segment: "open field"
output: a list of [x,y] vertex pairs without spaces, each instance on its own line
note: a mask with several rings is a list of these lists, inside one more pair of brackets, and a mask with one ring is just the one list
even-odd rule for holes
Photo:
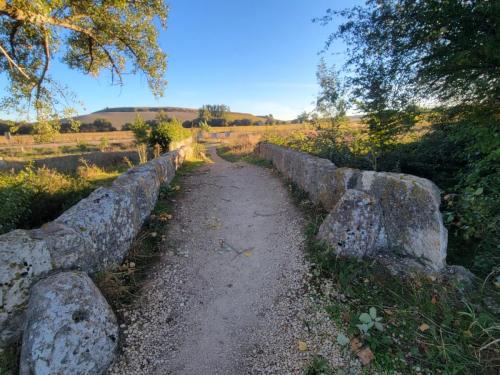
[[64,133],[56,135],[54,141],[50,143],[36,143],[34,137],[31,135],[12,135],[9,139],[4,136],[0,137],[0,147],[11,147],[33,145],[47,147],[54,144],[58,146],[63,145],[69,145],[76,144],[80,142],[93,143],[93,142],[98,143],[103,139],[107,139],[109,143],[120,143],[126,141],[133,141],[133,134],[129,131],[114,131],[112,132],[99,132],[77,133]]
[[[99,144],[104,138],[111,144],[131,142],[134,140],[132,131],[114,131],[112,132],[64,133],[56,135],[54,141],[49,143],[36,143],[33,135],[12,135],[10,139],[4,136],[0,136],[0,148],[30,146],[45,147],[67,145],[74,145],[83,142],[90,144]],[[302,124],[289,124],[285,125],[242,126],[218,127],[212,127],[211,132],[215,133],[228,131],[233,132],[241,132],[245,133],[252,132],[256,132],[261,133],[276,130],[305,130],[310,128],[310,125]],[[199,129],[193,128],[192,131],[195,132]]]

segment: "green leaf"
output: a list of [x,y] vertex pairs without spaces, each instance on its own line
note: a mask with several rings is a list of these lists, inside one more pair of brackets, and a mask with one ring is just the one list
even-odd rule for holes
[[359,320],[363,323],[368,323],[372,321],[372,319],[370,315],[366,313],[362,313],[359,317]]
[[374,324],[376,329],[380,331],[383,331],[384,329],[383,323],[382,325],[380,322],[375,322]]
[[369,312],[370,317],[373,319],[375,319],[377,316],[376,308],[374,307],[370,307]]

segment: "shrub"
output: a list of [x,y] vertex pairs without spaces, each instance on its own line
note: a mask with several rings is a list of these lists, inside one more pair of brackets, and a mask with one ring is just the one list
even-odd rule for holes
[[37,227],[44,223],[54,219],[64,211],[92,192],[95,187],[107,182],[117,174],[113,172],[109,173],[97,167],[85,163],[79,170],[77,176],[67,175],[45,168],[34,169],[31,165],[18,173],[0,173],[0,234],[19,228],[27,229]]
[[213,118],[207,121],[210,126],[220,127],[228,125],[227,124],[227,119],[223,118]]
[[35,169],[29,167],[17,174],[0,174],[0,233],[4,233],[19,227],[28,228],[41,224],[52,219],[55,212],[58,213],[67,207],[81,198],[81,194],[90,187],[82,180],[64,175],[46,168]]
[[150,129],[149,125],[144,122],[141,117],[137,116],[132,124],[129,124],[129,129],[133,132],[135,140],[137,144],[144,144],[148,142],[149,136],[149,129]]
[[173,142],[181,141],[191,136],[191,132],[187,129],[183,127],[179,121],[175,119],[170,119],[172,120],[162,122],[153,128],[149,137],[149,143],[151,147],[157,144],[160,145],[162,152],[168,152],[170,143]]
[[202,121],[199,125],[200,130],[208,133],[211,132],[212,129],[211,128],[206,121]]

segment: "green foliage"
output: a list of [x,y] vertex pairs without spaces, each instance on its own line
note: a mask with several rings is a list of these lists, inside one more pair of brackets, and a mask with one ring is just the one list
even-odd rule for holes
[[116,0],[108,1],[17,1],[0,1],[0,15],[2,20],[0,28],[0,39],[2,40],[0,72],[6,75],[9,86],[5,91],[6,95],[2,103],[4,109],[10,109],[27,116],[34,110],[41,125],[40,134],[46,134],[48,121],[53,120],[53,115],[64,107],[68,96],[67,90],[59,85],[48,73],[54,56],[58,56],[62,62],[71,68],[96,77],[105,69],[111,72],[112,82],[122,84],[122,76],[127,68],[144,73],[153,92],[157,97],[162,94],[165,83],[163,76],[166,69],[166,56],[159,46],[157,40],[158,36],[157,25],[166,27],[168,8],[163,0],[127,1]]
[[61,213],[89,194],[95,187],[107,182],[117,174],[101,171],[97,175],[95,169],[85,177],[65,175],[46,168],[35,169],[29,166],[24,170],[16,174],[10,173],[0,173],[0,234],[18,228],[32,228],[54,219]]
[[152,128],[150,136],[148,141],[151,146],[158,144],[163,152],[168,152],[170,143],[184,140],[191,137],[191,133],[188,129],[184,128],[180,122],[175,119],[170,119],[172,120],[161,122]]
[[383,92],[389,108],[397,109],[405,107],[408,101],[417,98],[438,99],[442,102],[465,103],[496,103],[500,94],[500,78],[498,68],[500,64],[500,40],[497,34],[499,7],[496,1],[458,1],[368,0],[366,5],[340,11],[328,10],[326,15],[317,21],[327,25],[338,15],[345,19],[327,41],[326,48],[331,47],[337,39],[342,39],[347,46],[347,68],[354,73],[349,81],[355,96],[364,101],[369,93],[371,84],[376,83]]
[[381,322],[383,317],[377,316],[377,311],[375,307],[370,307],[370,308],[368,313],[363,313],[359,315],[358,319],[360,323],[356,325],[360,331],[362,335],[366,336],[370,336],[370,331],[373,327],[379,331],[383,331],[384,327]]
[[129,125],[129,129],[133,132],[135,140],[138,145],[147,143],[149,139],[149,134],[150,128],[148,124],[139,116],[136,116],[133,123]]
[[18,348],[14,346],[15,347],[11,347],[3,348],[0,354],[0,375],[15,375],[19,373],[18,363],[19,361],[19,352]]
[[100,139],[99,148],[101,152],[102,152],[106,151],[109,147],[109,139],[107,137],[103,137]]
[[305,372],[306,375],[334,375],[334,372],[328,362],[324,357],[319,356],[315,356],[312,360]]
[[42,119],[33,126],[34,136],[35,143],[48,143],[54,141],[56,135],[59,134],[60,128],[61,127],[60,122],[56,119],[52,120],[46,119]]
[[344,97],[344,89],[341,84],[339,76],[334,67],[328,68],[324,59],[323,58],[318,66],[316,75],[320,90],[316,103],[316,110],[322,118],[328,119],[333,127],[337,126],[346,121],[346,117],[347,103]]
[[213,130],[212,129],[208,124],[206,121],[201,121],[199,125],[200,130],[205,132],[209,133]]
[[[409,131],[416,123],[418,119],[418,113],[415,107],[409,107],[402,111],[383,109],[373,110],[369,112],[363,117],[363,121],[368,125],[367,136],[364,141],[364,146],[368,152],[368,156],[373,170],[378,170],[378,161],[387,154],[390,150],[394,148],[401,135]],[[370,110],[370,108],[365,109]]]
[[203,105],[199,110],[198,122],[206,122],[213,126],[226,126],[229,112],[230,112],[230,108],[226,105],[220,104],[222,105]]

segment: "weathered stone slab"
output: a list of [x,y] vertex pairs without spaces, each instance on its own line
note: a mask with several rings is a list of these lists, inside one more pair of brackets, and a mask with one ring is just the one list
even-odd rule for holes
[[86,274],[79,272],[63,272],[51,276],[38,282],[33,286],[27,312],[27,322],[23,338],[20,365],[20,375],[47,374],[71,374],[90,375],[103,374],[112,362],[118,347],[118,336],[119,332],[116,317],[105,299]]
[[52,268],[50,255],[46,243],[42,240],[32,238],[30,231],[20,230],[16,230],[0,236],[0,346],[5,346],[16,341],[19,337],[24,319],[24,312],[28,299],[30,287],[33,282],[46,275]]
[[104,269],[118,265],[128,250],[137,231],[137,222],[134,210],[134,198],[129,194],[121,194],[116,189],[104,188],[99,188],[87,198],[82,200],[61,215],[55,222],[70,227],[95,246],[100,269]]
[[429,180],[410,175],[391,173],[367,171],[363,171],[357,180],[355,188],[371,194],[377,199],[382,209],[384,218],[384,225],[387,235],[390,248],[414,258],[434,270],[440,270],[446,266],[447,231],[444,225],[440,211],[440,192],[436,185]]
[[47,248],[50,255],[53,268],[63,270],[72,269],[76,269],[84,271],[88,273],[94,273],[100,268],[95,245],[83,236],[79,231],[57,222],[51,222],[43,225],[41,228],[30,231],[31,237],[45,242]]
[[348,189],[329,214],[325,219],[320,228],[318,234],[318,239],[324,241],[330,245],[339,256],[347,256],[362,257],[375,255],[377,251],[387,246],[387,240],[383,223],[383,218],[382,211],[376,199],[372,196],[366,193],[356,190]]

